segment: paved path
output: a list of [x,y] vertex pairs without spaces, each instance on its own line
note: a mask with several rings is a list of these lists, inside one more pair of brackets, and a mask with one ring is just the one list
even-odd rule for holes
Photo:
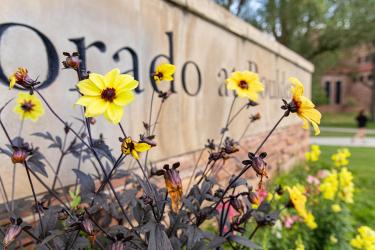
[[[335,132],[352,133],[356,133],[357,131],[357,129],[355,128],[348,128],[332,127],[320,127],[321,132],[322,131],[331,132]],[[375,129],[367,129],[366,132],[368,134],[375,134]]]
[[361,141],[357,139],[357,140],[353,142],[351,137],[325,137],[317,136],[315,137],[310,137],[310,144],[326,145],[339,146],[361,147],[375,147],[375,138],[366,138],[364,142]]

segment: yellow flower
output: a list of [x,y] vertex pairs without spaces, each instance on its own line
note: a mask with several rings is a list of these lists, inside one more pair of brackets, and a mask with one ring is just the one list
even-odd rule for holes
[[338,204],[333,204],[331,207],[332,211],[336,213],[341,212],[341,206]]
[[342,168],[339,174],[339,179],[340,185],[339,183],[340,189],[339,196],[344,202],[349,203],[353,203],[354,183],[353,185],[352,179],[353,181],[353,176],[351,172],[345,167],[343,168]]
[[134,158],[138,160],[139,158],[138,152],[139,153],[144,152],[149,150],[152,147],[149,144],[141,142],[140,143],[138,142],[133,141],[130,137],[128,137],[124,139],[121,146],[121,150],[123,154],[127,155],[131,154],[133,157]]
[[172,81],[173,79],[173,75],[175,72],[175,65],[163,63],[157,66],[155,71],[153,75],[154,80],[158,83],[160,83],[160,81]]
[[19,67],[16,72],[15,72],[8,78],[9,80],[9,89],[12,89],[16,83],[24,84],[31,83],[32,81],[32,80],[28,75],[28,71],[26,68],[20,67]]
[[19,115],[21,119],[29,119],[33,121],[38,121],[39,117],[43,115],[45,111],[40,100],[35,96],[28,93],[24,93],[20,92],[16,101],[18,104],[14,107],[13,111]]
[[306,209],[306,205],[307,199],[305,195],[303,194],[305,190],[302,186],[297,185],[295,186],[285,188],[289,191],[290,199],[293,204],[293,205],[299,216],[303,218],[307,226],[311,229],[315,229],[317,226],[316,222],[315,224],[315,219],[313,215],[313,214]]
[[295,250],[305,250],[305,248],[302,240],[301,237],[297,237],[299,238],[295,241]]
[[231,78],[226,79],[227,84],[227,88],[230,90],[235,90],[239,97],[243,98],[247,98],[253,101],[257,101],[258,97],[258,93],[264,91],[264,87],[262,83],[260,81],[258,74],[248,71],[237,71],[233,73],[232,73],[230,77]]
[[315,221],[315,218],[311,212],[307,212],[307,217],[305,218],[305,222],[308,227],[313,230],[317,228],[317,225]]
[[306,160],[312,162],[316,162],[318,161],[321,154],[320,147],[317,145],[311,145],[311,149],[308,153],[307,151],[305,155]]
[[354,239],[352,239],[350,243],[354,248],[359,249],[371,250],[375,250],[375,231],[373,230],[369,227],[365,226],[360,226],[362,227],[358,228],[358,233]]
[[336,236],[332,234],[329,239],[331,240],[329,241],[333,244],[336,244],[338,241],[339,240],[335,237]]
[[77,85],[80,92],[83,96],[75,103],[86,107],[85,116],[88,117],[96,117],[103,114],[105,118],[115,124],[119,123],[121,121],[123,114],[123,106],[127,105],[134,100],[134,93],[131,91],[138,86],[138,82],[130,75],[126,74],[120,74],[120,69],[113,69],[104,76],[99,74],[93,73],[90,74],[88,79],[80,81]]
[[321,118],[321,114],[316,108],[315,110],[315,106],[307,97],[303,96],[304,91],[304,87],[302,83],[296,78],[290,76],[289,80],[293,85],[292,90],[291,88],[292,96],[292,101],[295,106],[296,111],[295,111],[299,117],[303,120],[303,128],[308,130],[309,126],[309,122],[311,123],[317,136],[320,132],[320,130],[318,126],[320,123]]
[[338,175],[336,170],[332,170],[326,178],[325,178],[320,186],[320,190],[322,193],[323,194],[323,198],[330,200],[333,200],[335,197],[336,193],[338,190],[339,183],[338,180]]
[[337,150],[337,153],[332,155],[331,158],[334,162],[334,164],[336,167],[347,166],[349,163],[348,159],[351,155],[350,151],[346,148],[342,148]]

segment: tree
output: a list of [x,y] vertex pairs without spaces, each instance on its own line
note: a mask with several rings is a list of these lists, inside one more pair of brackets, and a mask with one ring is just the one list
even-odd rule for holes
[[[345,49],[364,43],[371,43],[375,45],[375,2],[367,0],[247,0],[243,1],[237,0],[215,0],[220,4],[236,15],[242,18],[255,26],[261,30],[273,35],[277,41],[297,52],[315,64],[315,72],[313,76],[314,82],[320,82],[320,78],[323,73],[332,67],[337,66],[340,56]],[[314,99],[321,97],[316,92],[322,92],[318,83],[313,86]],[[373,106],[373,116],[375,119],[375,84],[373,84],[374,91]],[[375,68],[373,74],[375,77]]]

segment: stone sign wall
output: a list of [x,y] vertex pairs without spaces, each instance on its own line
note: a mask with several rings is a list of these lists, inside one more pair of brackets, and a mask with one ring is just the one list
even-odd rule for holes
[[[74,72],[62,69],[63,51],[78,51],[90,71],[104,74],[115,67],[134,75],[140,82],[134,103],[126,107],[122,122],[127,133],[136,137],[143,131],[142,122],[147,120],[152,88],[158,88],[175,92],[163,107],[159,125],[156,131],[158,146],[150,154],[152,161],[158,161],[172,158],[179,159],[186,163],[181,172],[188,175],[197,151],[202,148],[208,138],[218,138],[234,95],[225,89],[224,80],[235,70],[252,70],[258,72],[265,86],[265,91],[260,100],[260,105],[245,112],[232,126],[230,137],[239,138],[250,114],[260,112],[263,118],[250,129],[242,145],[249,146],[248,150],[268,131],[281,115],[281,98],[289,98],[290,86],[287,81],[288,76],[295,76],[305,84],[306,94],[310,95],[312,64],[246,23],[235,17],[209,0],[115,0],[111,1],[89,0],[40,0],[36,1],[22,0],[1,0],[0,16],[0,105],[16,95],[18,90],[8,91],[7,78],[18,66],[28,67],[30,74],[43,82],[41,90],[63,118],[74,123],[74,117],[81,116],[81,108],[72,106],[77,99],[77,94],[69,91],[77,82]],[[283,163],[292,159],[303,152],[308,138],[302,129],[300,121],[294,116],[283,121],[278,131],[267,147],[278,145],[271,155],[277,165],[282,154],[287,157]],[[63,128],[47,110],[45,115],[36,122],[24,121],[22,135],[44,151],[47,142],[30,134],[39,131],[48,131],[62,135]],[[120,147],[118,140],[121,130],[100,117],[92,130],[96,137],[102,132],[106,140],[114,149],[114,154],[118,154]],[[177,66],[174,83],[155,85],[150,76],[156,64],[169,61]],[[13,137],[19,134],[21,122],[9,106],[2,114],[3,119]],[[69,156],[63,161],[61,178],[64,184],[72,184],[75,180],[71,169],[78,167],[77,159]],[[0,155],[0,172],[8,193],[11,189],[13,166],[9,159]],[[16,166],[16,177],[19,183],[27,183],[23,166]],[[58,150],[50,149],[45,153],[54,167],[58,159]],[[28,185],[16,188],[16,198],[31,194]],[[0,131],[1,148],[6,144],[6,138]],[[81,168],[87,172],[93,171],[90,164]],[[246,101],[240,100],[234,108],[238,108]],[[127,162],[124,167],[132,166],[133,162]],[[73,126],[78,130],[79,124]]]

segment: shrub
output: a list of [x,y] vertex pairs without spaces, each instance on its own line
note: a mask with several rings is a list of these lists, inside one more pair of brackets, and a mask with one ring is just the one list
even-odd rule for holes
[[[281,187],[274,190],[274,195],[291,194],[291,200],[284,197],[284,206],[274,204],[263,197],[266,192],[263,180],[268,179],[266,153],[261,151],[263,145],[281,122],[289,116],[296,114],[304,121],[304,129],[311,123],[317,135],[319,131],[320,114],[303,94],[303,85],[295,78],[290,78],[292,85],[292,101],[283,100],[280,118],[257,148],[248,154],[248,159],[242,159],[243,169],[229,180],[219,185],[213,173],[238,151],[238,140],[226,136],[231,124],[242,111],[255,105],[259,94],[264,88],[257,74],[249,71],[235,72],[227,80],[227,88],[236,92],[218,143],[209,139],[204,151],[209,153],[203,173],[194,168],[188,186],[184,192],[178,170],[180,163],[176,162],[160,166],[153,166],[148,159],[148,152],[157,149],[157,138],[154,134],[162,107],[173,93],[152,91],[149,120],[143,123],[144,129],[138,140],[132,135],[127,135],[121,123],[124,106],[129,105],[135,98],[133,91],[139,83],[132,76],[115,69],[104,75],[89,72],[82,67],[77,53],[64,53],[65,58],[63,66],[76,72],[79,82],[71,92],[78,95],[77,105],[81,106],[84,116],[78,119],[79,129],[59,115],[38,87],[41,83],[29,76],[28,69],[20,68],[10,77],[10,88],[16,87],[25,91],[20,93],[14,110],[21,118],[21,125],[28,120],[37,121],[39,117],[45,114],[45,107],[65,127],[61,135],[53,135],[49,132],[36,131],[32,136],[40,137],[50,143],[49,147],[60,150],[60,158],[54,169],[52,185],[47,185],[39,175],[47,176],[46,165],[47,160],[42,152],[19,136],[12,137],[0,118],[1,127],[8,141],[6,147],[1,149],[1,153],[8,155],[12,163],[25,169],[33,196],[32,204],[28,203],[26,208],[37,213],[37,221],[30,225],[19,217],[20,211],[7,201],[6,205],[10,218],[2,242],[5,249],[25,234],[38,248],[77,249],[87,248],[132,249],[199,249],[227,247],[238,248],[261,248],[251,240],[260,228],[275,224],[285,207],[295,207],[299,215],[310,227],[314,227],[314,218],[310,210],[306,210],[306,201],[304,191],[298,187],[287,188],[285,193]],[[115,158],[101,133],[97,138],[90,129],[98,122],[94,118],[102,115],[122,132],[118,145],[113,146],[121,149],[121,154]],[[76,186],[65,188],[60,193],[56,189],[64,159],[68,154],[78,158],[78,164],[73,171],[77,176]],[[170,64],[160,64],[153,74],[154,82],[159,83],[173,80],[175,66]],[[242,176],[249,170],[254,171],[260,179],[258,185],[252,188]],[[137,172],[119,169],[125,158],[132,158],[137,165]],[[36,197],[32,175],[48,192],[44,197]],[[92,164],[96,174],[85,173],[80,169],[81,163]],[[116,190],[111,181],[122,178],[125,182],[120,191]],[[233,111],[234,104],[241,97],[248,101],[237,111]],[[245,136],[248,126],[260,118],[259,114],[251,116],[243,132]],[[159,98],[159,109],[154,120],[153,115],[155,98]],[[154,184],[164,178],[165,186]],[[0,114],[7,106],[9,102],[0,109]],[[246,233],[248,227],[253,228]]]

